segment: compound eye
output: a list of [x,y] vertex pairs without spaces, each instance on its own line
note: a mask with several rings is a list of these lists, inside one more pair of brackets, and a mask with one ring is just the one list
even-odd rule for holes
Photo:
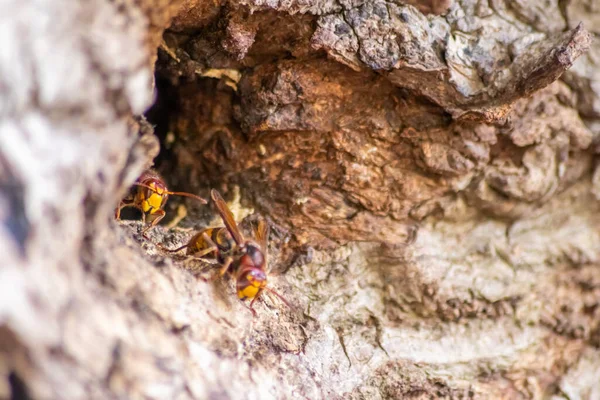
[[148,188],[143,188],[143,195],[146,200],[150,198],[155,192]]
[[266,281],[267,278],[265,272],[261,270],[253,270],[248,273],[248,281],[253,282],[262,282]]

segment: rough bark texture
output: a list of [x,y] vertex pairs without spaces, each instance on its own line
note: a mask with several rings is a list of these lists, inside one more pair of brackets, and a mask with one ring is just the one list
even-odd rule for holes
[[[33,3],[7,0],[0,4],[0,310],[0,398],[47,398],[258,399],[519,398],[600,399],[600,170],[597,166],[600,107],[597,34],[600,12],[594,1],[475,1],[215,0]],[[139,235],[140,222],[112,222],[114,207],[129,186],[158,153],[159,138],[162,146],[156,163],[172,188],[207,196],[210,186],[222,191],[247,232],[260,214],[272,224],[270,284],[294,306],[290,309],[268,293],[258,302],[256,319],[235,297],[230,279],[209,283],[197,279],[215,271],[200,261],[163,252]],[[168,215],[188,213],[176,228],[159,227],[151,232],[151,240],[172,248],[183,243],[196,229],[219,222],[211,208],[173,199],[167,206]],[[141,116],[153,102],[152,76],[155,59],[159,100],[148,116],[155,128]]]

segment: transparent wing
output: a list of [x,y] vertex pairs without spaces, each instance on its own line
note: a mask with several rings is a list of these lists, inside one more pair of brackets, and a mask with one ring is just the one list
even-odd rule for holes
[[262,251],[265,261],[265,265],[268,266],[268,238],[270,230],[268,223],[261,218],[255,231],[255,238]]
[[223,221],[225,226],[232,236],[238,246],[244,246],[245,240],[236,223],[233,215],[226,203],[216,189],[211,189],[211,197],[216,206],[219,213]]

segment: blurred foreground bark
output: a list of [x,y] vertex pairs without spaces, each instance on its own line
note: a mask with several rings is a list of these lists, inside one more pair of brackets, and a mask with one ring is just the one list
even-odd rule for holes
[[[597,163],[600,104],[597,31],[600,11],[591,1],[377,1],[145,0],[111,3],[102,1],[37,3],[7,0],[0,4],[0,303],[0,398],[70,399],[85,398],[219,399],[316,398],[539,398],[600,399],[600,174]],[[113,222],[113,208],[137,176],[158,154],[157,165],[172,188],[206,195],[212,186],[222,191],[246,229],[262,214],[271,223],[271,285],[294,306],[291,310],[269,294],[257,303],[256,318],[236,299],[230,279],[208,284],[196,278],[210,273],[201,262],[163,253],[139,236],[140,222]],[[171,217],[185,208],[187,215],[176,228],[158,227],[150,238],[171,248],[182,244],[197,229],[217,222],[210,207],[172,200],[166,210]],[[141,118],[157,97],[157,103],[149,115],[152,125]],[[152,93],[155,71],[158,93]]]

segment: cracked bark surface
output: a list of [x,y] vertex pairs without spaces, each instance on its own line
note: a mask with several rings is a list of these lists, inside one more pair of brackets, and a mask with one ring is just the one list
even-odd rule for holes
[[[598,133],[597,23],[600,11],[591,1],[352,1],[340,0],[144,1],[109,3],[97,0],[84,3],[54,2],[44,5],[6,0],[0,9],[0,255],[0,398],[145,398],[159,399],[348,398],[353,399],[424,398],[591,399],[600,397],[600,173],[597,167]],[[258,303],[256,319],[235,297],[231,280],[201,281],[215,270],[199,261],[165,253],[141,237],[139,221],[113,222],[114,205],[157,154],[156,164],[174,190],[187,190],[206,197],[211,186],[223,192],[248,234],[259,215],[268,219],[271,229],[271,285],[294,306],[290,309],[268,294]],[[184,243],[196,229],[217,223],[213,209],[171,199],[166,214],[174,217],[184,204],[188,214],[174,229],[163,225],[150,232],[152,241],[173,248]],[[152,67],[156,59],[158,99],[146,122],[141,116],[153,102]]]

